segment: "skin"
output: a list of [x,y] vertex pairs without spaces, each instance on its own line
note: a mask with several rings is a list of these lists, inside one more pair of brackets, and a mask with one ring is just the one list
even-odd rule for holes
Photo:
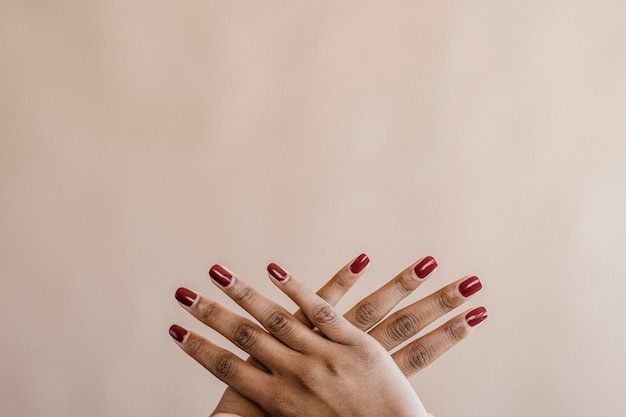
[[[348,263],[316,295],[292,276],[282,282],[272,278],[273,282],[300,306],[301,310],[293,316],[254,290],[238,276],[227,288],[217,285],[262,324],[269,334],[252,322],[231,312],[200,294],[191,307],[184,307],[193,315],[263,363],[252,360],[245,362],[192,332],[178,345],[229,386],[215,411],[216,416],[244,415],[248,417],[275,416],[366,416],[374,410],[397,416],[427,416],[426,412],[406,378],[422,369],[469,334],[472,328],[467,325],[463,315],[459,315],[433,331],[411,342],[390,356],[387,351],[410,339],[428,324],[460,305],[467,300],[457,289],[461,279],[380,321],[395,305],[424,282],[414,274],[412,265],[378,290],[360,302],[342,318],[332,306],[356,281],[360,274],[351,274]],[[321,332],[314,332],[302,322],[316,327]]]

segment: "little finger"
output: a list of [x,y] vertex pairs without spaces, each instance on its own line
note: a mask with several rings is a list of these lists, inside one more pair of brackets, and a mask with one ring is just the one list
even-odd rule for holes
[[201,336],[178,325],[174,324],[169,328],[169,334],[184,351],[219,379],[253,401],[257,402],[264,397],[264,387],[271,386],[271,375],[262,371],[247,363],[231,352],[212,343]]
[[268,368],[274,369],[295,353],[252,321],[225,308],[218,303],[209,299],[186,288],[180,288],[175,292],[175,297],[184,308],[199,320],[225,337],[238,347],[259,360]]
[[488,317],[488,310],[484,307],[479,307],[457,316],[446,323],[402,348],[393,354],[392,357],[398,366],[407,377],[411,376],[427,366],[452,347],[468,336],[474,328]]

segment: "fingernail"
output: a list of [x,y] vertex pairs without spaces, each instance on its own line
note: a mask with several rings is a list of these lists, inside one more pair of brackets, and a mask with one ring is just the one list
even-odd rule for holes
[[369,264],[370,260],[366,254],[361,254],[356,259],[350,266],[350,270],[353,274],[357,274],[359,273]]
[[210,270],[209,269],[209,274],[213,280],[214,280],[223,287],[227,287],[233,280],[233,276],[225,269],[221,265],[215,264],[217,265],[212,266]]
[[267,266],[267,270],[269,274],[277,280],[282,282],[283,281],[287,280],[289,278],[289,274],[281,268],[281,267],[274,263],[271,263]]
[[478,325],[488,317],[488,310],[484,307],[479,307],[469,312],[465,317],[466,321],[470,327],[474,327]]
[[187,330],[178,325],[175,324],[170,327],[169,332],[170,336],[179,342],[183,342],[184,339],[188,332]]
[[191,306],[196,299],[197,298],[197,294],[190,290],[186,288],[180,287],[182,288],[178,288],[175,294],[175,298],[182,304],[186,306]]
[[469,297],[477,292],[482,288],[482,284],[480,280],[477,276],[473,276],[468,278],[459,284],[459,292],[465,297]]
[[427,277],[438,265],[436,260],[432,256],[428,256],[423,259],[420,263],[415,266],[414,270],[416,275],[421,279]]

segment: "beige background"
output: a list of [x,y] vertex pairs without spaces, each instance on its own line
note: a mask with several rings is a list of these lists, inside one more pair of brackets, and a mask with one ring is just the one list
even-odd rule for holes
[[374,259],[368,274],[342,305],[344,309],[420,256],[433,254],[441,267],[419,294],[423,295],[464,274],[480,274],[486,288],[470,305],[488,305],[492,316],[470,338],[412,381],[428,409],[438,417],[619,416],[625,408],[626,339],[623,321],[626,192],[626,3],[621,0],[578,1],[306,2],[18,1],[0,3],[0,314],[2,318],[0,402],[6,416],[207,416],[224,386],[179,351],[166,332],[173,321],[202,330],[172,299],[175,288],[184,284],[229,303],[208,281],[206,271],[215,261],[231,267],[278,300],[287,301],[266,279],[265,264],[275,260],[317,287],[361,250]]

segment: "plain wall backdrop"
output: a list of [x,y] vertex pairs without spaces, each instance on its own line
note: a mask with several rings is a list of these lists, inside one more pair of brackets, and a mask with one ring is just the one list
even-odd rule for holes
[[265,264],[276,261],[317,288],[350,259],[364,251],[373,259],[368,272],[340,305],[344,310],[423,255],[434,255],[441,267],[405,304],[467,274],[480,275],[486,287],[467,307],[487,305],[491,316],[471,337],[411,380],[427,408],[438,417],[622,416],[626,400],[626,332],[624,328],[626,221],[626,4],[623,0],[318,2],[148,1],[19,1],[0,3],[0,351],[0,403],[6,416],[207,416],[225,386],[180,351],[166,333],[171,322],[188,326],[229,345],[184,312],[172,297],[177,286],[187,286],[233,306],[208,280],[207,268],[219,262],[238,272],[267,294],[294,308],[267,279]]

